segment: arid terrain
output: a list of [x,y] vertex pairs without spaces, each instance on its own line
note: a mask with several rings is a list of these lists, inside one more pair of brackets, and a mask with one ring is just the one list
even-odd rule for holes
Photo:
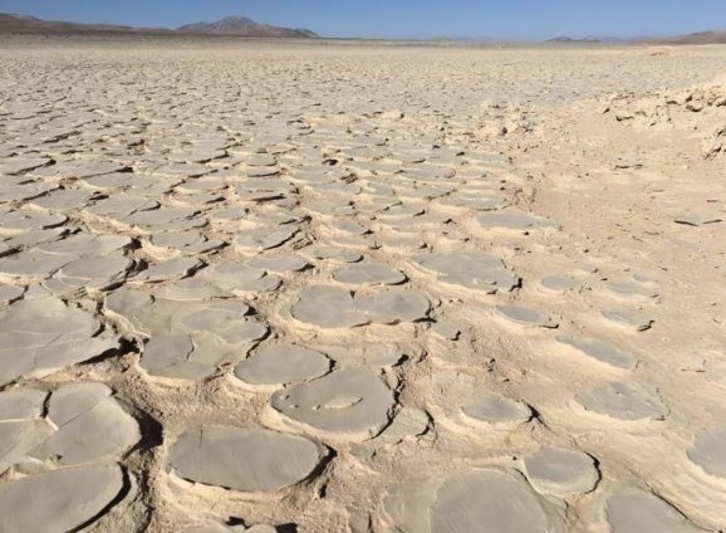
[[554,45],[508,47],[329,41],[252,41],[187,37],[0,37],[0,531],[185,532],[613,532],[719,532],[726,524],[726,83],[723,73],[725,47]]

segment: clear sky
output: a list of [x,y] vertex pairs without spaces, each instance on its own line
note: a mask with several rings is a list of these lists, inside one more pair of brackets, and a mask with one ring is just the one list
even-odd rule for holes
[[262,23],[310,29],[326,37],[421,38],[439,37],[513,39],[535,40],[564,35],[575,37],[594,36],[632,37],[643,36],[664,36],[705,30],[726,28],[726,0],[375,0],[0,0],[0,12],[22,13],[49,19],[83,22],[99,22],[152,27],[175,27],[192,22],[216,20],[228,15],[243,15]]

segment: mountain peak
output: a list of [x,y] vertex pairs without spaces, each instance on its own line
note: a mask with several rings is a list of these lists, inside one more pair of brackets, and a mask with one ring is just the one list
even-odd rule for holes
[[317,37],[317,35],[308,30],[287,28],[261,24],[249,18],[242,16],[236,15],[234,16],[228,16],[215,22],[199,22],[182,26],[177,31],[189,33],[202,33],[225,34],[252,37],[295,37],[304,38]]

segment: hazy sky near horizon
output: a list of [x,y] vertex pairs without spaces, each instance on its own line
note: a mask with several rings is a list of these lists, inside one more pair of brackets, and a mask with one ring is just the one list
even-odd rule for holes
[[243,15],[262,23],[310,29],[326,37],[420,38],[439,37],[513,39],[535,40],[564,35],[575,37],[594,36],[628,37],[672,35],[712,29],[726,29],[726,0],[433,0],[83,0],[0,0],[0,11],[33,15],[41,18],[79,22],[98,22],[138,26],[171,28],[192,22],[217,20],[229,15]]

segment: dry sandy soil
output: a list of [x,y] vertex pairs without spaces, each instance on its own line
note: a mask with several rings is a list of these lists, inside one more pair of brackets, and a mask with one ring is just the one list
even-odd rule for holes
[[488,47],[347,43],[278,43],[201,40],[4,39],[0,57],[0,531],[307,532],[714,532],[726,527],[726,273],[726,82],[721,76],[725,48]]

